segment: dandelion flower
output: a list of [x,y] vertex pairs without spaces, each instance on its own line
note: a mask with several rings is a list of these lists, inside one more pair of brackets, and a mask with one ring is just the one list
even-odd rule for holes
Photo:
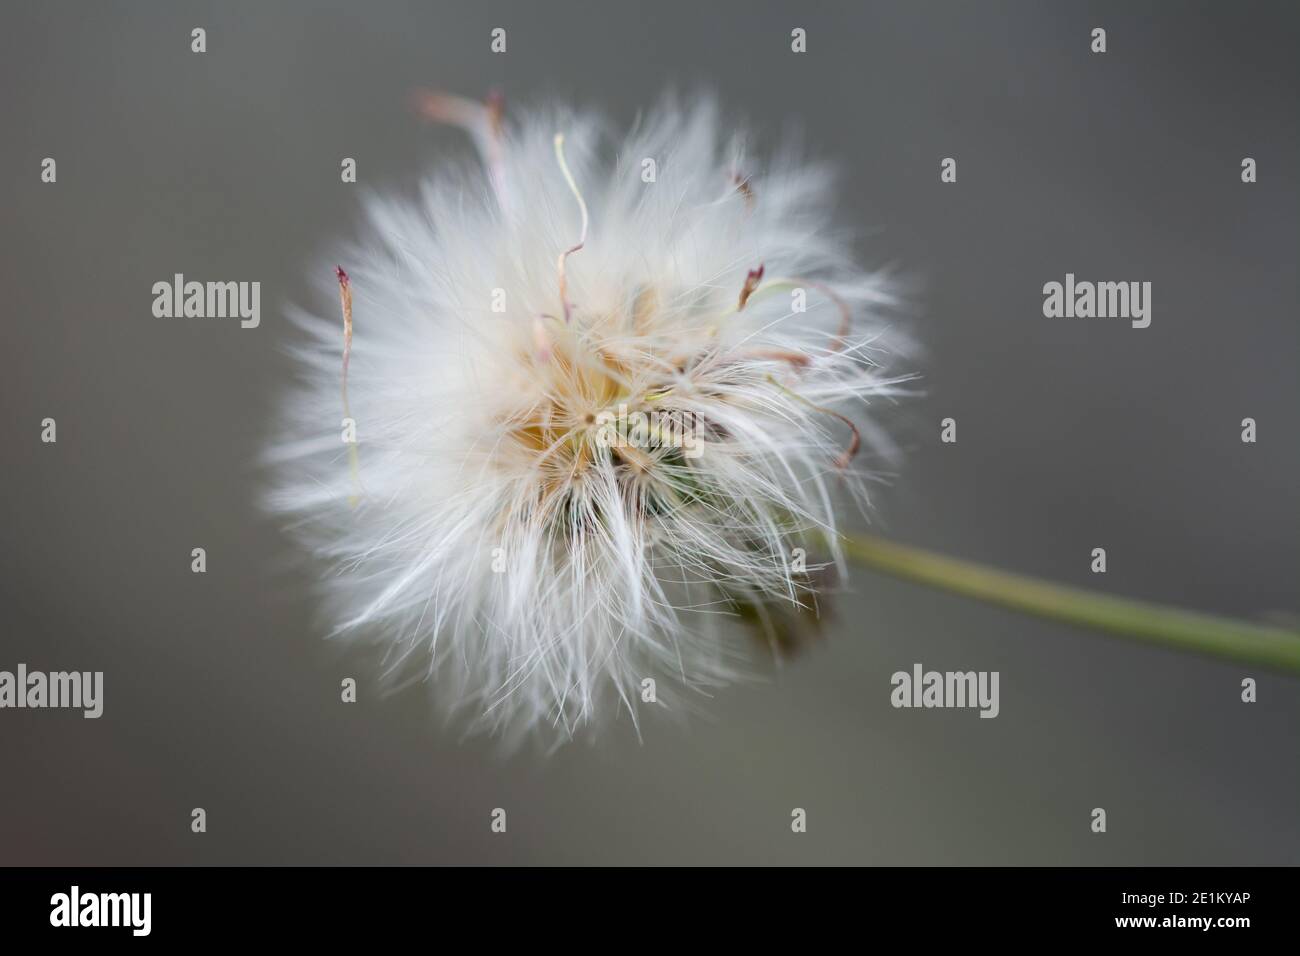
[[888,451],[887,437],[868,414],[900,391],[882,316],[894,302],[887,280],[856,265],[844,236],[830,229],[839,194],[829,170],[790,154],[764,164],[747,154],[712,100],[684,107],[669,99],[621,139],[593,116],[553,109],[507,119],[501,105],[426,94],[418,103],[423,114],[468,128],[480,154],[473,163],[439,165],[415,200],[374,194],[365,200],[366,232],[340,254],[346,342],[337,308],[293,315],[300,329],[300,381],[284,398],[283,433],[270,452],[277,480],[269,503],[331,571],[322,582],[322,604],[337,635],[378,643],[388,677],[431,680],[437,700],[480,730],[553,733],[560,739],[622,707],[636,720],[650,679],[659,703],[671,705],[747,674],[750,648],[735,620],[739,614],[770,625],[775,613],[814,606],[819,569],[837,565],[837,509],[863,503],[869,455]]

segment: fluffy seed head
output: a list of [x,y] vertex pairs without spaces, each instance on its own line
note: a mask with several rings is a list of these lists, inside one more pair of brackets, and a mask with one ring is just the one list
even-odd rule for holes
[[417,103],[425,116],[459,124],[471,132],[482,163],[441,166],[424,183],[418,198],[370,195],[366,235],[340,254],[339,286],[321,269],[347,317],[346,340],[337,309],[298,315],[302,379],[284,403],[284,435],[269,452],[278,478],[269,502],[331,569],[322,590],[336,633],[380,643],[389,676],[432,677],[439,702],[491,730],[557,729],[561,739],[621,701],[635,722],[652,680],[661,705],[743,674],[747,655],[736,617],[754,620],[772,637],[778,613],[811,607],[823,561],[835,562],[836,503],[863,497],[866,458],[889,448],[869,413],[898,392],[901,378],[889,375],[882,314],[893,302],[887,281],[856,266],[842,237],[829,230],[838,195],[828,170],[790,155],[760,165],[735,137],[722,139],[720,110],[707,100],[685,110],[669,100],[619,141],[594,117],[551,110],[509,121],[497,97],[484,104],[425,94]]

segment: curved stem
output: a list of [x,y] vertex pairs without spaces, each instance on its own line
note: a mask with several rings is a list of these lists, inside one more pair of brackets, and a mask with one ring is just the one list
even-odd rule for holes
[[1154,644],[1300,674],[1300,632],[1107,595],[1011,573],[895,543],[871,534],[841,537],[841,545],[846,556],[857,563],[906,579],[1049,619],[1067,622]]

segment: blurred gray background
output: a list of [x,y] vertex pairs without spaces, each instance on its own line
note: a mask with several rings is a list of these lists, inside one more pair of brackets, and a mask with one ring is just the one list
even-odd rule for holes
[[[510,757],[437,724],[420,689],[383,699],[367,680],[368,662],[326,645],[313,616],[309,568],[288,571],[293,545],[257,511],[255,458],[289,365],[285,304],[315,304],[305,276],[358,223],[358,188],[339,183],[340,158],[357,157],[362,185],[403,191],[463,137],[418,123],[406,97],[418,85],[475,96],[499,85],[515,103],[554,94],[629,122],[667,86],[712,88],[771,139],[791,120],[848,174],[840,224],[862,226],[864,259],[897,262],[918,281],[914,306],[926,395],[899,410],[894,429],[909,452],[893,482],[877,494],[875,524],[902,541],[1115,593],[1241,616],[1298,610],[1297,375],[1297,6],[1289,3],[311,3],[6,3],[0,61],[4,338],[0,668],[105,670],[105,715],[96,722],[67,711],[0,711],[0,864],[467,863],[1300,864],[1300,680],[1118,642],[858,571],[822,643],[757,684],[723,691],[683,727],[653,721],[639,744],[624,717],[593,744]],[[1001,715],[891,709],[889,674],[912,666],[1001,671]],[[1070,271],[1083,278],[1153,282],[1153,325],[1044,319],[1041,285]],[[261,281],[263,323],[152,318],[151,283],[172,276]],[[339,703],[339,680],[363,677],[359,704]],[[958,419],[959,444],[939,444],[939,419]],[[1259,678],[1259,703],[1240,703],[1241,677]],[[508,29],[508,54],[488,54],[492,27]],[[1107,28],[1109,53],[1089,54],[1091,27]],[[942,157],[958,158],[958,184],[938,182]],[[789,53],[791,27],[808,30],[808,54]],[[1095,546],[1110,554],[1104,579],[1087,570]],[[508,835],[489,833],[489,812],[508,809]],[[1259,183],[1240,183],[1241,157],[1258,160]],[[208,53],[190,53],[191,27],[208,29]],[[208,574],[190,573],[193,546],[207,547]],[[1239,442],[1244,416],[1258,419],[1259,443]],[[208,833],[190,833],[190,808],[207,809]],[[38,440],[43,417],[58,419],[58,444]],[[1108,810],[1109,833],[1091,834],[1089,811]],[[39,182],[44,156],[58,159],[57,185]],[[808,809],[808,833],[789,832],[794,806]]]

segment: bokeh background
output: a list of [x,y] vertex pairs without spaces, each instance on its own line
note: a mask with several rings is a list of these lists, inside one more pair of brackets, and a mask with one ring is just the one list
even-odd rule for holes
[[[555,95],[629,122],[667,86],[713,89],[771,140],[792,123],[846,174],[841,224],[860,227],[865,260],[898,263],[915,281],[911,323],[928,352],[917,364],[926,394],[899,408],[892,426],[909,453],[876,497],[873,523],[897,539],[1055,579],[1231,615],[1296,612],[1300,562],[1297,499],[1298,14],[1294,3],[775,3],[8,2],[0,42],[0,292],[3,310],[0,668],[104,670],[106,713],[0,711],[0,864],[531,863],[1300,864],[1300,680],[1099,637],[858,571],[819,645],[756,684],[722,691],[683,726],[651,721],[640,743],[625,716],[592,743],[510,756],[437,723],[421,689],[384,699],[368,681],[369,661],[326,644],[312,611],[311,568],[292,565],[293,545],[258,510],[256,457],[289,366],[287,304],[314,304],[307,273],[332,267],[320,251],[357,226],[359,187],[339,183],[340,158],[356,157],[362,185],[403,192],[463,138],[417,122],[407,104],[415,86],[475,95],[500,85],[515,104]],[[888,675],[912,666],[1001,671],[1001,715],[891,709]],[[1153,282],[1153,325],[1044,319],[1040,286],[1070,271],[1082,278]],[[152,318],[150,285],[172,276],[261,281],[263,323]],[[340,704],[339,681],[362,678],[360,702]],[[959,443],[940,444],[938,420],[957,418]],[[489,833],[491,808],[508,809],[509,834]],[[1110,573],[1091,575],[1089,552],[1106,546]],[[1092,27],[1108,29],[1109,53],[1088,52]],[[494,26],[508,29],[508,54],[487,51]],[[1259,679],[1259,703],[1239,701],[1243,676]],[[1258,160],[1259,183],[1240,183],[1241,157]],[[958,183],[940,184],[939,161],[958,159]],[[1091,834],[1089,812],[1106,807],[1110,832]],[[190,833],[190,808],[207,809],[208,833]],[[1238,440],[1244,416],[1258,419],[1258,444]],[[193,546],[207,548],[208,574],[190,573]],[[44,156],[58,159],[57,185],[39,182]],[[808,53],[789,52],[792,27],[808,30]],[[208,53],[190,53],[192,27],[207,28]],[[43,417],[58,420],[58,444],[38,440]],[[790,833],[794,806],[808,810],[808,833]]]

